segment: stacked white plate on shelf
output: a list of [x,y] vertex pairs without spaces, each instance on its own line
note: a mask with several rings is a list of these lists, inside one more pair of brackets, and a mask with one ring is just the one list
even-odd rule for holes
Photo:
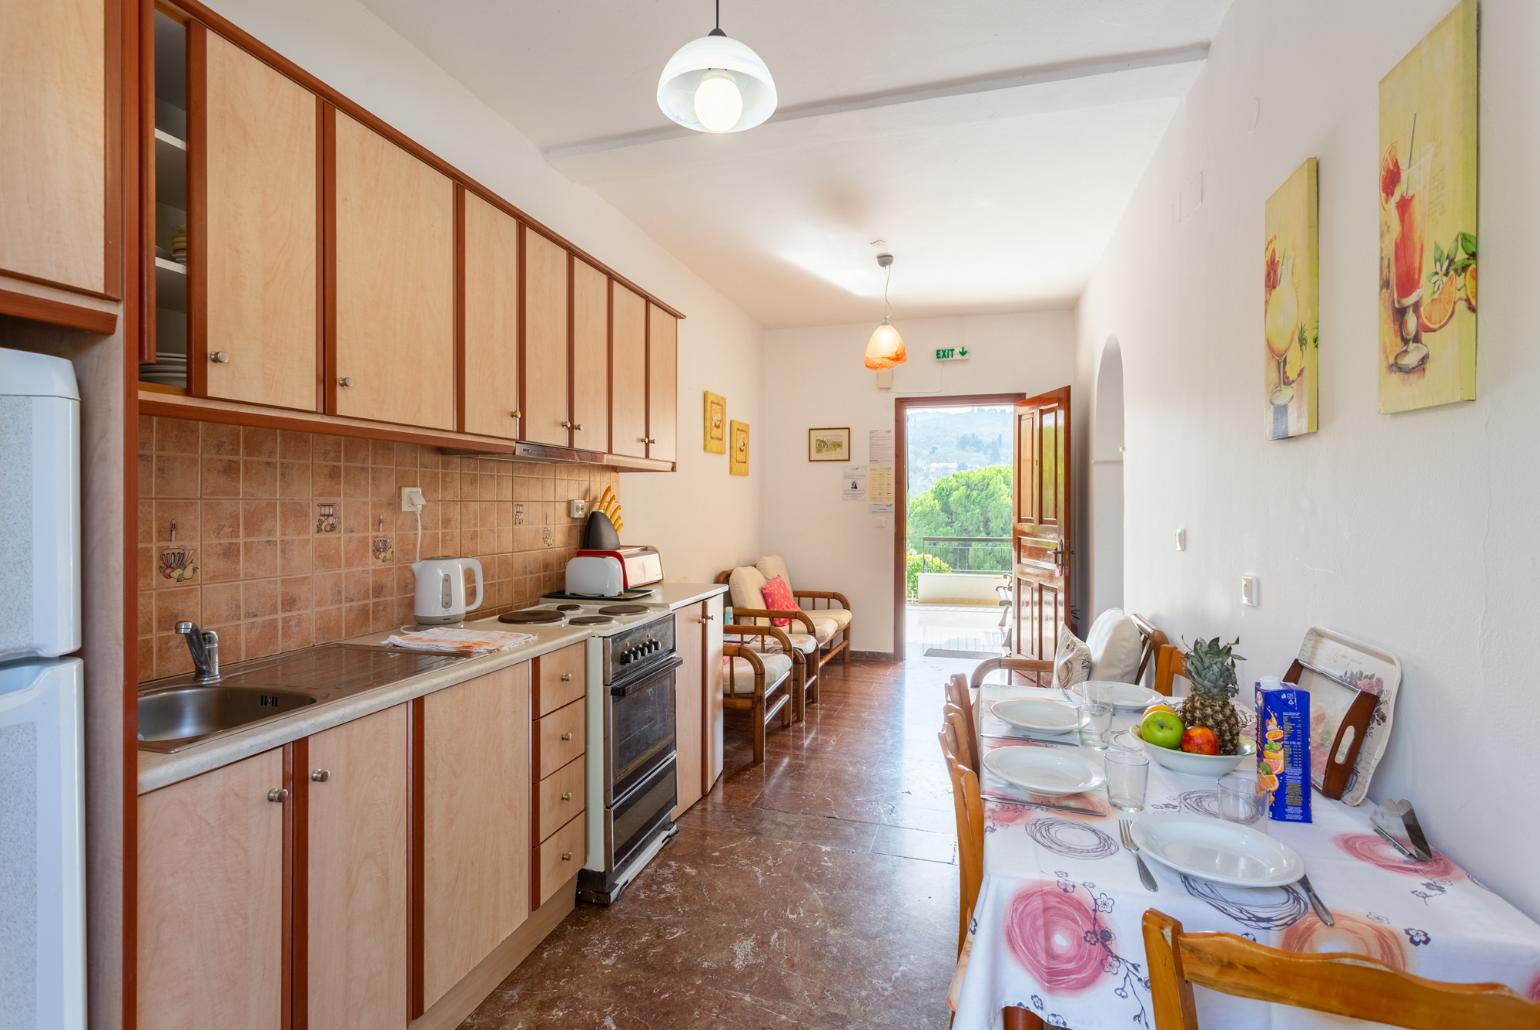
[[182,354],[158,353],[154,363],[141,363],[139,369],[139,377],[141,381],[181,387],[186,385],[187,377],[187,356]]

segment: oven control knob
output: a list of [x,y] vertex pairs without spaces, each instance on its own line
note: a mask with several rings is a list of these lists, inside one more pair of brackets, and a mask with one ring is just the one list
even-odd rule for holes
[[654,639],[649,641],[649,653],[657,653],[661,648],[660,642]]

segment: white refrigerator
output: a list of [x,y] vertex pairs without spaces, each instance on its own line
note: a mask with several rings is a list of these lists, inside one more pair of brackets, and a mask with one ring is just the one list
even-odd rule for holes
[[25,1030],[76,1030],[85,1024],[85,943],[83,815],[83,663],[71,654],[80,650],[80,403],[72,364],[67,360],[0,348],[0,928],[0,1024]]

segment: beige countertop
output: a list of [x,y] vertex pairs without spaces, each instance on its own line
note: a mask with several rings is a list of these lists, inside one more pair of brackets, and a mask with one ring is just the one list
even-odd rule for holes
[[[321,701],[170,754],[140,750],[138,754],[138,794],[144,794],[333,727],[496,670],[519,663],[590,637],[590,632],[581,627],[526,625],[506,628],[534,635],[535,641],[506,651],[465,660],[384,686],[330,701]],[[674,610],[727,591],[726,585],[665,582],[653,591],[657,601]],[[382,646],[387,633],[374,633],[342,641],[347,644]]]

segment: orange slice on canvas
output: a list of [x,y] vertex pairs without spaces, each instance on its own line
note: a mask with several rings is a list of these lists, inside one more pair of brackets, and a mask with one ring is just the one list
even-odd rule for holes
[[1450,275],[1442,278],[1436,291],[1423,302],[1420,313],[1420,328],[1423,333],[1435,333],[1448,324],[1453,315],[1457,301],[1459,276]]

